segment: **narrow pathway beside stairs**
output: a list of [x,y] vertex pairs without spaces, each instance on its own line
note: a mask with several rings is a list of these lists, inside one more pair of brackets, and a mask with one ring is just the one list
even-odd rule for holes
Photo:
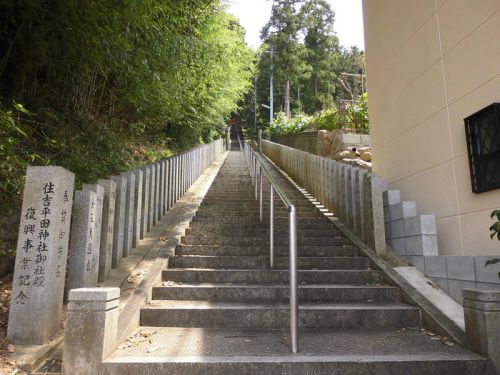
[[[163,271],[162,282],[152,289],[153,301],[141,310],[141,328],[104,363],[105,374],[358,374],[486,374],[487,360],[454,344],[446,344],[421,331],[422,321],[420,308],[402,302],[400,289],[388,284],[380,271],[372,269],[368,259],[342,235],[313,204],[269,163],[268,167],[297,207],[298,237],[300,353],[291,354],[288,339],[289,315],[288,294],[288,211],[277,197],[275,203],[275,243],[277,256],[275,269],[269,269],[269,199],[264,201],[264,222],[259,221],[259,208],[243,153],[236,150],[231,151],[169,263],[169,268]],[[264,196],[269,197],[267,185]]]

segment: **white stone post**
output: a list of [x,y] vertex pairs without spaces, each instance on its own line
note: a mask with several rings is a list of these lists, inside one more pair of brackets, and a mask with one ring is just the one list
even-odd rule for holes
[[68,277],[66,288],[67,292],[75,288],[92,287],[96,287],[98,279],[99,257],[100,249],[96,247],[96,238],[97,194],[91,190],[85,190],[83,191],[76,191],[74,199],[69,252]]
[[105,281],[110,275],[112,258],[113,244],[114,221],[115,215],[116,183],[111,180],[98,179],[98,184],[104,188],[104,195],[101,234],[99,260],[99,268],[98,281],[101,282]]
[[491,359],[496,373],[500,374],[500,290],[489,290],[491,291],[472,289],[463,289],[464,306],[465,330],[467,341],[474,351],[482,355]]
[[134,206],[134,219],[133,226],[132,247],[135,248],[139,245],[139,241],[141,237],[141,229],[142,217],[143,185],[143,178],[144,178],[142,169],[137,169],[132,172],[135,174],[135,183]]
[[115,211],[115,215],[113,237],[112,267],[113,269],[119,266],[121,262],[123,254],[125,222],[125,210],[127,186],[125,177],[121,175],[110,176],[112,181],[114,181],[116,185]]
[[383,255],[386,251],[384,217],[382,192],[386,189],[384,184],[379,177],[371,173],[366,173],[364,180],[364,203],[364,220],[366,220],[366,243],[373,248],[378,255]]
[[142,201],[141,218],[140,239],[144,239],[146,235],[149,230],[149,199],[151,180],[151,169],[150,164],[142,167],[143,173],[143,188]]
[[8,339],[15,344],[43,345],[59,331],[61,321],[69,235],[73,201],[74,174],[60,167],[28,167],[26,176],[12,288],[12,295],[8,326]]
[[131,254],[133,239],[134,215],[134,209],[135,187],[136,183],[135,180],[135,176],[134,172],[130,171],[122,174],[126,179],[127,191],[126,189],[125,210],[124,235],[124,239],[123,250],[122,256],[125,257],[129,256]]
[[115,350],[117,345],[118,321],[119,315],[118,308],[120,292],[120,288],[83,288],[70,290],[68,305],[62,364],[62,375],[87,374],[102,374],[102,361]]

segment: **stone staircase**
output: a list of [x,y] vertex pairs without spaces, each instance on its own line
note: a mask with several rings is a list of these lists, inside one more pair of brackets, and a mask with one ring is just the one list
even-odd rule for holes
[[[288,265],[288,211],[277,197],[275,203],[275,269],[269,268],[269,199],[264,200],[264,220],[259,221],[259,207],[243,155],[240,151],[231,151],[169,263],[169,267],[163,271],[162,282],[152,289],[153,301],[141,310],[141,326],[128,346],[126,341],[104,364],[105,374],[235,374],[486,374],[489,370],[488,362],[483,358],[422,329],[422,316],[419,308],[402,302],[400,288],[388,284],[381,271],[372,269],[369,260],[299,191],[269,164],[269,168],[296,206],[298,235],[299,321],[299,353],[292,355],[289,344]],[[269,186],[264,186],[265,197],[269,197]]]

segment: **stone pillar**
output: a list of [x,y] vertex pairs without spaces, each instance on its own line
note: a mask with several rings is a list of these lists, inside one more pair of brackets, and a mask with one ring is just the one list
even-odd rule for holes
[[161,166],[159,162],[156,162],[155,165],[156,169],[155,180],[155,214],[154,221],[155,225],[157,224],[161,217],[160,206],[160,201],[161,179]]
[[354,205],[355,217],[353,230],[362,240],[365,236],[364,226],[365,228],[364,205],[364,201],[363,197],[364,193],[364,179],[367,172],[366,170],[358,168],[355,172],[354,179],[354,197],[355,195]]
[[102,221],[100,246],[99,259],[99,264],[98,281],[102,282],[109,278],[112,263],[113,241],[115,210],[116,188],[116,183],[111,180],[99,179],[98,184],[104,188],[104,195]]
[[142,167],[143,173],[143,188],[142,186],[143,192],[142,196],[141,217],[140,239],[144,239],[149,230],[148,221],[149,223],[149,209],[151,177],[151,165],[146,165]]
[[364,191],[363,195],[364,203],[364,217],[366,221],[366,243],[375,250],[375,252],[379,255],[385,254],[386,250],[385,237],[384,214],[383,209],[383,201],[382,192],[386,189],[384,184],[379,177],[371,173],[367,173],[366,177],[364,180]]
[[[227,127],[226,130],[226,150],[229,151],[230,151],[231,147],[230,130],[230,127]],[[260,146],[260,140],[261,138],[259,136],[259,148]],[[258,131],[261,132],[261,130]],[[261,134],[260,132],[259,134]]]
[[125,207],[124,237],[123,252],[123,257],[127,257],[131,254],[133,238],[134,214],[134,209],[135,187],[135,176],[134,172],[121,173],[126,179],[127,188],[126,192]]
[[71,230],[71,235],[69,251],[68,255],[69,259],[68,266],[68,279],[66,289],[68,293],[72,289],[87,287],[97,287],[98,271],[99,258],[98,260],[99,249],[95,247],[96,227],[95,223],[97,214],[97,195],[94,191],[88,190],[83,191],[76,191],[74,200]]
[[172,197],[171,199],[172,189],[171,183],[172,181],[172,159],[170,158],[166,160],[166,184],[165,197],[166,195],[165,204],[165,210],[166,212],[170,210],[171,209],[171,205]]
[[166,159],[162,161],[164,167],[163,184],[163,198],[162,211],[162,215],[164,215],[167,213],[168,207],[167,209],[168,203],[168,160]]
[[125,216],[126,194],[127,190],[126,179],[123,175],[116,175],[110,177],[112,181],[114,181],[116,185],[115,214],[113,237],[112,267],[113,269],[119,266],[121,262],[123,254],[125,222]]
[[[95,225],[94,232],[94,240],[93,249],[97,250],[96,251],[97,257],[98,259],[100,254],[100,249],[102,226],[102,221],[104,198],[104,189],[102,185],[96,184],[84,184],[82,187],[82,191],[92,191],[96,193],[96,197],[95,218],[92,218]],[[97,271],[99,267],[97,263]]]
[[164,213],[164,204],[165,176],[165,167],[164,160],[160,160],[158,163],[158,167],[160,172],[159,177],[159,192],[158,197],[159,195],[158,208],[158,214],[157,219],[160,221]]
[[69,236],[73,202],[74,174],[60,167],[28,167],[27,171],[21,216],[12,288],[12,295],[8,326],[8,340],[16,344],[39,345],[45,343],[59,331],[61,320]]
[[62,364],[62,375],[85,374],[102,374],[102,361],[116,349],[117,344],[118,322],[119,315],[118,308],[120,292],[120,288],[83,288],[71,290],[68,304]]
[[482,355],[491,359],[496,373],[500,374],[500,290],[489,290],[491,291],[472,289],[463,289],[463,295],[464,299],[463,303],[465,322],[465,330],[467,341],[474,351]]
[[[262,131],[260,128],[258,131],[258,142],[259,152],[262,153]],[[229,140],[229,137],[228,138]]]
[[155,197],[156,191],[155,193],[156,185],[156,166],[154,163],[150,164],[151,172],[151,179],[149,197],[149,210],[148,227],[148,231],[151,231],[154,225],[156,225],[156,218],[155,213],[156,215],[155,206]]
[[137,169],[132,172],[135,174],[135,183],[134,206],[134,219],[133,226],[132,247],[135,248],[138,246],[141,235],[142,210],[143,190],[143,172],[141,169]]

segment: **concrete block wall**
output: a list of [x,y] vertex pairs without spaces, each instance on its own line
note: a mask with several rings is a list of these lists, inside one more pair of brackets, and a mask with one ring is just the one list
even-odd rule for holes
[[437,285],[459,303],[463,303],[462,289],[467,288],[478,288],[482,290],[500,290],[500,264],[485,266],[486,261],[491,260],[494,256],[457,256],[439,255],[436,221],[434,215],[417,215],[417,206],[415,201],[401,201],[401,194],[399,190],[388,190],[383,193],[385,231],[387,243],[394,250],[433,281]]

